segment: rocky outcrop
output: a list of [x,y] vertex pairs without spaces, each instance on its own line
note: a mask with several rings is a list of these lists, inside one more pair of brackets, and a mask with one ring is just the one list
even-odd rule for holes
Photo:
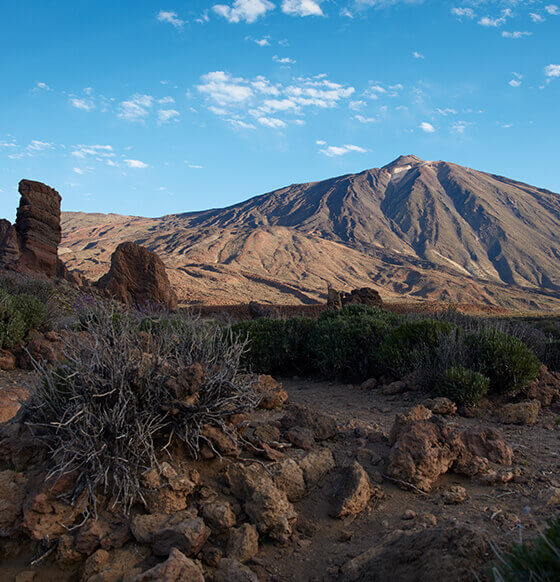
[[143,247],[132,242],[124,242],[117,247],[111,258],[111,266],[109,272],[97,281],[97,286],[118,300],[130,305],[162,305],[170,309],[177,308],[177,297],[170,284],[163,262],[156,254]]
[[354,304],[359,304],[371,306],[380,306],[384,304],[378,292],[372,288],[366,287],[355,289],[349,292],[337,291],[329,287],[327,295],[327,304],[329,308],[337,309],[345,305]]
[[21,254],[17,262],[19,271],[31,274],[43,274],[50,278],[55,276],[57,268],[58,254],[58,248],[61,238],[61,197],[57,191],[41,183],[23,179],[18,186],[21,197],[15,224],[15,229]]
[[5,268],[17,262],[17,261],[21,255],[16,231],[14,227],[8,220],[2,219],[0,222],[0,267]]

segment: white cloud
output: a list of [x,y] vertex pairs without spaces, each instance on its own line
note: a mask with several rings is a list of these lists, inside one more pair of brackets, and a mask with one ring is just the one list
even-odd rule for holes
[[553,4],[545,6],[545,9],[548,14],[553,15],[555,16],[560,15],[560,9],[557,5]]
[[6,148],[17,147],[17,145],[14,140],[9,142],[7,141],[0,141],[0,148]]
[[337,157],[345,155],[351,152],[365,153],[368,151],[364,148],[356,145],[348,144],[341,146],[328,146],[323,142],[315,142],[319,145],[324,145],[327,146],[318,151],[323,154],[329,157]]
[[270,43],[269,38],[265,37],[264,38],[258,39],[254,39],[254,41],[257,45],[261,47],[270,46]]
[[143,169],[148,167],[149,166],[145,163],[141,161],[133,159],[123,159],[124,163],[130,168],[139,169]]
[[376,118],[372,117],[365,117],[359,114],[355,116],[355,119],[359,121],[361,123],[366,124],[373,123],[378,121]]
[[219,4],[212,7],[213,11],[217,14],[225,18],[231,23],[238,23],[242,21],[249,23],[253,23],[259,18],[263,16],[269,11],[274,9],[275,5],[268,0],[235,0],[231,6]]
[[27,147],[28,150],[33,151],[41,151],[49,149],[52,149],[55,145],[51,142],[47,142],[36,140],[32,140],[28,146]]
[[108,145],[87,145],[79,144],[81,145],[74,146],[71,155],[83,159],[87,157],[94,157],[98,159],[107,158],[111,158],[115,156],[112,146]]
[[386,97],[397,97],[403,89],[403,85],[399,83],[392,85],[384,85],[380,83],[374,83],[370,82],[370,85],[363,95],[365,98],[372,99],[377,99],[381,96]]
[[459,7],[455,7],[451,9],[452,14],[453,14],[459,18],[464,18],[473,19],[477,16],[476,15],[472,8]]
[[228,119],[228,123],[229,123],[236,129],[256,129],[254,125],[250,123],[245,122],[241,120],[235,119]]
[[273,56],[273,61],[288,66],[296,63],[296,61],[288,57],[282,57],[282,58],[276,55]]
[[320,6],[320,5],[323,0],[283,0],[282,5],[282,11],[287,14],[294,16],[304,17],[307,16],[323,16],[324,14]]
[[424,55],[416,51],[415,50],[412,54],[415,59],[423,59],[425,58]]
[[500,17],[482,17],[477,23],[481,25],[487,27],[498,27],[506,22],[507,18],[511,18],[513,14],[511,9],[504,9]]
[[546,77],[550,79],[552,78],[556,78],[560,77],[560,65],[556,64],[551,64],[546,66],[544,70]]
[[212,101],[223,107],[242,103],[250,99],[253,94],[253,90],[249,87],[244,79],[232,77],[230,74],[222,71],[216,71],[205,74],[202,77],[203,84],[197,86],[197,89],[208,96]]
[[36,82],[35,89],[38,90],[50,91],[51,89],[47,83],[41,82]]
[[263,126],[276,129],[286,127],[286,123],[282,120],[277,118],[267,117],[259,117],[258,122]]
[[185,165],[186,164],[188,168],[195,169],[203,169],[203,166],[198,164],[193,164],[187,161],[185,161]]
[[451,130],[456,133],[463,134],[468,126],[473,124],[471,123],[473,122],[461,121],[457,121],[453,123]]
[[172,11],[167,11],[161,10],[157,16],[157,20],[160,22],[168,23],[179,29],[183,27],[186,22],[179,18],[176,12]]
[[165,104],[171,104],[175,103],[175,99],[174,98],[170,96],[166,96],[157,100],[158,104],[164,105]]
[[529,15],[532,21],[536,23],[541,23],[545,21],[545,19],[542,15],[535,13],[530,13]]
[[135,122],[138,121],[143,121],[148,115],[154,103],[154,99],[151,95],[135,94],[129,100],[121,102],[119,105],[119,111],[117,115],[122,119]]
[[530,36],[532,34],[531,32],[523,31],[515,31],[511,32],[507,31],[503,31],[502,33],[502,37],[507,38],[516,39],[520,39],[524,37]]
[[74,167],[73,170],[73,172],[79,175],[83,175],[85,172],[85,171],[77,167]]
[[448,108],[440,109],[442,108],[437,108],[436,111],[440,114],[444,116],[451,115],[456,115],[458,111],[452,108]]
[[79,98],[72,97],[70,100],[71,105],[76,108],[88,112],[94,110],[95,106],[94,102],[90,99],[83,98]]
[[515,87],[516,88],[521,86],[522,84],[522,80],[523,76],[521,74],[513,72],[513,77],[508,83],[511,87]]
[[434,133],[436,130],[432,124],[428,122],[422,122],[419,126],[419,128],[423,131],[427,133]]
[[177,120],[180,114],[177,110],[171,109],[165,110],[158,110],[157,114],[158,122],[161,125],[173,120]]
[[316,140],[316,145],[326,145],[327,143],[326,141],[322,140]]

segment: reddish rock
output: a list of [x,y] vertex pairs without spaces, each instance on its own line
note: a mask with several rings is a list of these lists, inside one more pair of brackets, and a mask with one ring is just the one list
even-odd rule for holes
[[335,502],[331,511],[331,515],[338,518],[361,513],[366,507],[373,494],[373,488],[369,478],[360,463],[354,462],[353,464],[344,468],[342,472],[340,483],[337,490]]
[[464,465],[467,464],[472,457],[485,459],[498,464],[511,465],[513,460],[513,448],[505,441],[501,432],[492,428],[477,427],[462,431],[458,436],[456,440],[456,444],[458,455],[456,470],[461,473]]
[[329,473],[335,468],[336,464],[331,450],[327,448],[312,451],[306,455],[299,461],[299,465],[302,470],[306,486],[309,490],[314,487]]
[[166,556],[170,553],[172,548],[177,548],[187,556],[197,555],[212,532],[206,525],[201,518],[191,518],[177,523],[171,523],[167,525],[153,534],[151,541],[152,550],[155,555]]
[[220,533],[232,527],[236,524],[236,516],[231,505],[228,501],[219,500],[206,503],[202,508],[202,514],[205,521],[214,532]]
[[281,419],[282,426],[286,429],[290,429],[293,427],[302,427],[308,429],[312,432],[315,439],[319,441],[332,438],[338,434],[338,426],[335,418],[312,409],[306,406],[292,405],[287,414]]
[[274,481],[277,487],[286,493],[288,500],[292,502],[297,501],[306,495],[306,486],[303,471],[299,464],[294,460],[290,458],[286,458],[279,463],[274,464],[272,468]]
[[0,370],[9,371],[15,369],[16,359],[14,355],[10,352],[6,350],[0,350]]
[[61,238],[61,213],[60,209],[61,197],[55,190],[41,183],[23,179],[18,186],[21,197],[15,224],[15,229],[21,254],[17,262],[17,270],[29,274],[40,274],[51,278],[56,275],[58,256],[58,248]]
[[223,558],[219,561],[218,567],[213,576],[213,582],[259,582],[258,576],[247,567],[235,560]]
[[525,391],[526,395],[529,399],[538,400],[543,407],[547,407],[556,402],[560,402],[560,373],[556,372],[550,372],[544,364],[540,369],[539,377],[527,387]]
[[498,417],[500,421],[505,424],[510,424],[531,425],[536,423],[541,406],[540,400],[532,400],[530,401],[515,403],[510,403],[503,406],[498,411]]
[[423,405],[433,412],[435,414],[444,415],[448,415],[455,414],[457,410],[457,406],[453,401],[448,398],[444,397],[438,397],[431,399],[429,399],[423,402]]
[[238,561],[244,563],[256,556],[260,547],[258,546],[259,536],[256,527],[250,524],[243,524],[238,528],[234,528],[230,529],[227,547],[227,557]]
[[261,397],[258,408],[269,409],[281,408],[288,399],[288,393],[282,388],[282,384],[276,381],[275,379],[268,375],[259,375],[255,381],[254,388]]
[[388,475],[403,482],[412,484],[422,490],[429,491],[437,478],[451,468],[457,457],[457,452],[453,444],[454,438],[452,432],[439,418],[435,417],[428,420],[422,420],[410,423],[400,435],[391,450],[389,458]]
[[315,440],[312,432],[308,429],[295,426],[297,427],[293,427],[286,432],[285,436],[289,442],[293,444],[294,446],[304,450],[308,450],[312,449],[315,443]]
[[432,412],[427,408],[422,405],[418,405],[405,413],[399,413],[397,414],[389,436],[389,441],[391,445],[394,445],[402,433],[409,424],[421,420],[429,420],[432,416]]
[[107,292],[116,299],[128,304],[143,305],[148,304],[163,305],[171,310],[177,307],[177,297],[170,284],[163,262],[156,254],[143,247],[132,242],[124,242],[117,247],[111,258],[111,266],[109,272],[97,281],[97,286]]
[[212,446],[219,454],[229,456],[238,456],[240,451],[236,440],[232,434],[226,433],[223,429],[210,425],[205,425],[202,429],[202,435],[210,442]]
[[17,262],[21,254],[17,237],[17,233],[14,226],[7,220],[1,218],[0,223],[0,267],[5,268]]
[[135,577],[133,582],[204,582],[204,577],[203,573],[197,564],[188,558],[176,548],[172,548],[168,558],[166,561]]
[[0,537],[9,537],[15,535],[19,529],[21,524],[23,504],[25,496],[25,490],[27,483],[27,479],[23,474],[13,471],[7,470],[0,472]]

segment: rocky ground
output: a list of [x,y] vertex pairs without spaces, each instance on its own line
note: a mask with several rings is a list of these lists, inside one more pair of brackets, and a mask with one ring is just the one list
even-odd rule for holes
[[[261,408],[247,417],[231,419],[239,436],[238,442],[217,431],[206,433],[221,458],[207,448],[204,460],[188,461],[178,447],[157,470],[146,472],[147,508],[135,508],[129,518],[106,503],[96,519],[80,520],[63,494],[72,478],[49,484],[41,472],[41,454],[14,422],[2,428],[0,490],[0,580],[176,581],[180,580],[249,581],[395,580],[484,579],[486,566],[495,556],[494,549],[505,549],[514,541],[533,538],[560,507],[558,393],[554,377],[546,376],[532,388],[530,405],[522,404],[513,409],[489,407],[457,413],[453,404],[443,399],[429,400],[426,394],[398,382],[377,387],[375,381],[356,386],[285,378],[282,388],[265,376],[259,382],[264,395]],[[1,396],[18,391],[30,375],[10,371],[0,378]]]

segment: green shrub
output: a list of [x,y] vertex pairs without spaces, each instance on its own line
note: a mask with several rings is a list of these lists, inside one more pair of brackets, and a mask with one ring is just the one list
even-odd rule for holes
[[21,295],[29,295],[38,299],[45,304],[52,298],[55,292],[55,289],[51,282],[30,278],[15,274],[0,275],[0,288],[4,290],[12,296]]
[[433,396],[441,396],[449,398],[459,404],[469,405],[474,404],[487,393],[490,385],[490,379],[480,373],[467,369],[462,366],[455,366],[445,370],[439,377],[436,382],[433,391]]
[[386,316],[386,312],[358,305],[352,305],[320,318],[309,340],[309,352],[315,367],[323,377],[357,380],[364,379],[373,374],[378,367],[377,349],[381,340],[391,328],[391,319]]
[[429,319],[408,321],[393,329],[385,338],[379,347],[379,356],[381,363],[393,372],[401,377],[416,370],[427,370],[433,368],[437,363],[439,348],[445,342],[454,340],[458,332],[458,328],[451,323]]
[[33,296],[25,294],[12,296],[12,303],[16,310],[20,312],[26,324],[26,331],[39,328],[44,323],[46,314],[46,306],[41,300]]
[[544,355],[543,362],[550,370],[556,371],[560,371],[560,340],[555,339],[545,345]]
[[490,378],[490,391],[500,393],[509,392],[518,393],[529,383],[537,377],[539,369],[539,361],[533,352],[519,339],[497,330],[487,330],[467,336],[467,344],[470,360],[473,368]]
[[549,525],[545,532],[531,544],[518,544],[508,553],[500,557],[500,561],[494,565],[492,571],[496,582],[523,582],[527,581],[544,582],[553,582],[560,579],[560,516],[553,520],[549,521]]
[[15,308],[11,297],[3,295],[0,299],[0,348],[11,348],[23,340],[28,330],[24,318],[19,310]]

